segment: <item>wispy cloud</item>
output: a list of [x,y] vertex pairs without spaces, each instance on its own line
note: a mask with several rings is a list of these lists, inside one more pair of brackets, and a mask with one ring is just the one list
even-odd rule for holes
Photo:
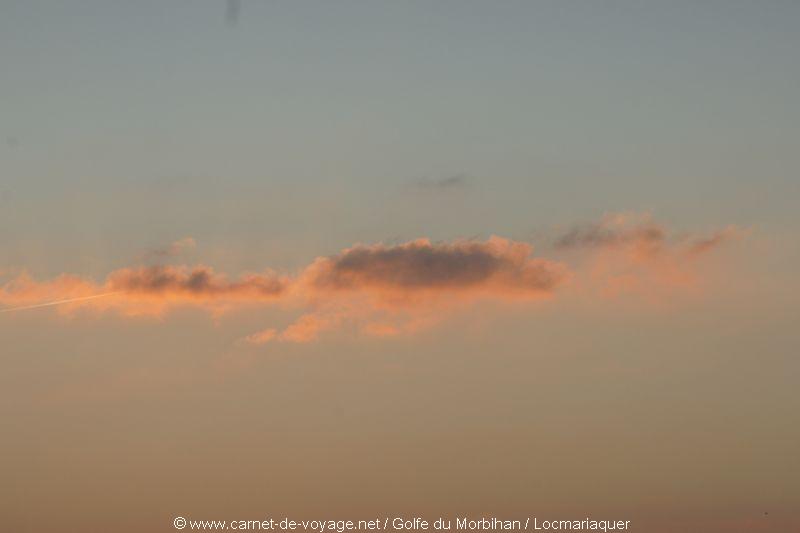
[[694,237],[689,243],[685,253],[692,255],[700,255],[712,251],[725,243],[743,236],[746,232],[735,226],[731,225],[722,229],[714,231],[709,236]]
[[563,249],[617,247],[632,245],[646,249],[655,249],[662,245],[666,237],[666,231],[662,226],[654,222],[648,214],[622,214],[616,213],[607,215],[597,222],[576,225],[555,239],[555,247]]
[[196,242],[194,238],[190,237],[186,237],[173,242],[169,245],[153,249],[147,252],[144,257],[146,262],[155,261],[160,261],[181,255],[196,248]]
[[705,234],[671,232],[648,213],[610,213],[597,222],[576,225],[555,237],[553,241],[555,251],[567,251],[579,254],[581,272],[585,279],[583,288],[614,296],[623,293],[658,293],[660,288],[667,288],[696,286],[700,283],[695,274],[695,263],[703,256],[715,251],[726,243],[742,236],[745,232],[735,226],[731,226]]
[[627,249],[642,257],[653,256],[665,251],[696,255],[708,252],[743,234],[741,230],[735,226],[729,226],[720,230],[716,230],[709,235],[685,234],[671,234],[666,227],[655,221],[649,213],[612,213],[604,216],[599,222],[578,224],[557,236],[554,241],[554,248],[563,250],[600,249]]

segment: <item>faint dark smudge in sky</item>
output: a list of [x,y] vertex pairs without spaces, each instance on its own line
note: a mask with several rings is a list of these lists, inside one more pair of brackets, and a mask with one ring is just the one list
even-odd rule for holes
[[437,179],[425,178],[416,181],[414,184],[416,188],[426,190],[448,190],[463,189],[469,185],[469,180],[467,176],[463,174],[458,174],[451,176]]
[[226,21],[229,26],[236,26],[238,22],[241,8],[241,0],[226,0]]

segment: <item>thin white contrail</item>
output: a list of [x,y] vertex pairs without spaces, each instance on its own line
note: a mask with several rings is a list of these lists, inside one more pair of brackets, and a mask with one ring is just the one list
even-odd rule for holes
[[108,296],[118,294],[118,292],[110,292],[90,296],[67,299],[43,303],[5,309],[0,310],[0,313],[5,313],[51,306],[94,299]]

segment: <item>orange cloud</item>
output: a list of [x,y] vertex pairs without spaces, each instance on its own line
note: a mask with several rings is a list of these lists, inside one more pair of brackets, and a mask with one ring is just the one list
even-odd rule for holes
[[100,283],[67,274],[39,282],[24,274],[0,287],[0,302],[5,312],[54,305],[64,314],[83,308],[98,311],[114,311],[126,316],[147,315],[160,317],[174,307],[196,306],[216,314],[245,305],[285,304],[303,310],[299,318],[284,328],[270,327],[242,339],[247,343],[259,345],[274,342],[311,342],[327,331],[350,331],[360,335],[385,337],[412,333],[431,327],[452,313],[484,300],[527,301],[549,298],[573,279],[572,286],[590,295],[598,289],[605,295],[640,291],[643,287],[689,285],[694,282],[691,263],[741,233],[732,226],[705,236],[673,236],[648,215],[608,215],[598,223],[575,227],[554,240],[554,251],[577,253],[573,267],[553,259],[534,257],[532,245],[495,236],[485,241],[462,240],[440,243],[420,239],[397,245],[357,245],[327,257],[319,257],[295,276],[281,276],[270,270],[231,279],[207,266],[153,266],[124,268],[112,272]]
[[49,305],[64,302],[59,308],[66,313],[85,307],[101,310],[115,309],[126,315],[161,315],[171,307],[193,305],[220,312],[227,306],[240,302],[264,302],[279,299],[288,288],[288,281],[271,272],[246,275],[235,281],[228,281],[226,277],[205,266],[188,267],[182,266],[154,266],[150,267],[126,268],[114,271],[108,275],[104,283],[98,283],[69,275],[62,275],[48,281],[36,281],[26,274],[22,274],[14,280],[0,287],[0,303],[15,308]]
[[296,292],[312,309],[282,331],[273,335],[266,331],[248,338],[255,345],[274,340],[290,342],[307,342],[315,340],[321,332],[348,327],[369,336],[390,336],[409,333],[436,322],[456,306],[467,305],[481,298],[502,299],[529,299],[547,297],[570,277],[567,267],[555,261],[532,257],[532,245],[497,237],[482,242],[461,240],[450,243],[434,243],[424,238],[391,247],[383,244],[354,246],[330,257],[318,258],[300,274],[295,286]]
[[94,296],[104,292],[101,287],[88,280],[75,276],[64,274],[48,281],[36,281],[24,272],[0,288],[0,303],[11,308],[23,307],[72,300],[77,300]]
[[128,268],[115,271],[108,276],[106,286],[111,290],[137,295],[156,296],[202,300],[215,299],[252,300],[273,299],[279,296],[286,290],[288,282],[273,273],[247,275],[235,281],[228,281],[224,275],[218,274],[210,267],[198,266],[191,268],[177,266],[151,266],[153,267]]
[[409,294],[457,293],[467,291],[479,291],[496,294],[501,293],[518,296],[548,294],[568,277],[566,267],[554,261],[532,258],[532,245],[493,236],[485,242],[465,241],[435,244],[425,238],[394,246],[376,245],[369,246],[360,245],[347,249],[335,256],[317,259],[307,270],[305,277],[311,287],[318,290],[375,292],[394,296]]

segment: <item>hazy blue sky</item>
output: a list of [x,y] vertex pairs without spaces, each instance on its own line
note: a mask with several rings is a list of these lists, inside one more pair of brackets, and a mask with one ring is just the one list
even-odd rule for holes
[[[252,257],[291,266],[328,245],[331,252],[356,240],[485,235],[492,232],[524,238],[543,224],[565,223],[615,210],[652,210],[667,220],[690,224],[768,224],[778,228],[797,227],[800,107],[797,103],[800,5],[796,2],[352,2],[287,3],[244,1],[236,25],[227,24],[223,2],[4,2],[0,8],[2,169],[0,242],[14,264],[38,268],[67,268],[58,242],[83,255],[109,254],[90,268],[107,269],[105,259],[189,233],[208,245],[226,243],[233,234],[278,249],[281,239],[302,243],[281,257]],[[415,182],[464,176],[460,191],[415,191]],[[52,240],[58,259],[31,243]]]

